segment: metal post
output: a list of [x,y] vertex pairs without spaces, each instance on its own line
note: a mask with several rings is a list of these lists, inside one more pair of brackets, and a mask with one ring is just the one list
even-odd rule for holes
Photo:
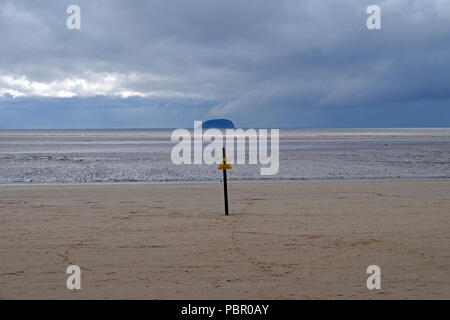
[[[226,171],[228,170],[221,170],[223,171],[223,175],[224,191],[224,197],[225,211],[225,215],[227,215],[229,214],[228,205],[228,200],[227,183],[227,175]],[[225,148],[223,148],[223,158],[225,159],[226,157],[225,152]]]

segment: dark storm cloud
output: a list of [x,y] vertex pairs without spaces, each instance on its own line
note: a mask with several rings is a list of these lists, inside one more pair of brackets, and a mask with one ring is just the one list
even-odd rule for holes
[[[0,96],[1,126],[27,126],[33,117],[33,126],[85,126],[78,122],[87,117],[91,126],[143,126],[138,115],[148,117],[148,127],[191,125],[192,120],[218,116],[230,117],[243,126],[384,126],[449,125],[448,108],[450,100],[450,2],[440,0],[409,1],[405,0],[373,1],[358,0],[260,1],[189,0],[171,1],[88,1],[82,0],[60,1],[0,1]],[[382,16],[382,30],[369,31],[366,27],[366,7],[371,4],[380,4]],[[81,6],[82,30],[69,30],[65,27],[66,9],[71,3]],[[60,109],[46,123],[41,109],[48,111],[49,106]],[[78,113],[78,117],[66,117]]]

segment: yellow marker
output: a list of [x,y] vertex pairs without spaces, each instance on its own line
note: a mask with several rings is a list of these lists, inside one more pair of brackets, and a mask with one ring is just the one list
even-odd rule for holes
[[232,167],[227,161],[225,156],[224,155],[222,163],[218,165],[218,170],[227,170],[232,169]]

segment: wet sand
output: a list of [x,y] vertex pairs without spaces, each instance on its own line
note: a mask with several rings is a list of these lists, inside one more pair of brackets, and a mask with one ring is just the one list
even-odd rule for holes
[[[229,186],[231,216],[223,215],[223,191],[221,185],[96,185],[74,186],[0,186],[0,299],[266,299],[450,299],[450,180],[431,180],[235,184]],[[81,267],[81,290],[70,291],[66,287],[66,269],[71,263]],[[366,286],[366,267],[374,264],[381,267],[381,290],[369,291]]]

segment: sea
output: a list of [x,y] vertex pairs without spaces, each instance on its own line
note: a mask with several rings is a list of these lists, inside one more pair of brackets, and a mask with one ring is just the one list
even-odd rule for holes
[[[25,184],[66,184],[153,183],[157,184],[178,183],[221,183],[222,175],[216,165],[198,164],[187,164],[175,165],[171,159],[172,150],[176,143],[171,142],[172,129],[145,129],[93,130],[0,130],[0,185]],[[263,176],[260,172],[261,164],[233,164],[233,168],[228,171],[228,181],[233,182],[257,182],[388,179],[434,179],[450,177],[450,128],[384,128],[380,129],[280,129],[279,142],[279,172],[272,176]]]

